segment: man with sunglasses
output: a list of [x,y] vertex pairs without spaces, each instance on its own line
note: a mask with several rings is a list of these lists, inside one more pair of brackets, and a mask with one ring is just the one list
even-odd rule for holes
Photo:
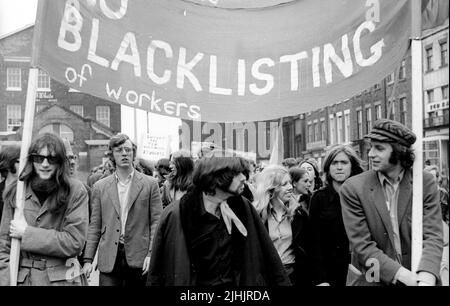
[[136,151],[136,145],[124,134],[118,134],[110,139],[109,147],[110,153],[110,158],[116,169],[113,174],[96,182],[92,190],[92,212],[84,258],[84,270],[88,277],[92,271],[92,262],[98,247],[98,268],[100,272],[99,286],[144,286],[146,281],[146,275],[149,269],[152,239],[162,211],[162,205],[158,185],[155,179],[135,171],[133,167]]

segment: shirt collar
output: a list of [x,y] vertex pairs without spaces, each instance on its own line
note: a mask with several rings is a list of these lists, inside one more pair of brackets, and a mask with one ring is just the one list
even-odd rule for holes
[[275,209],[272,201],[278,201],[279,206],[282,208],[283,212],[283,218],[287,213],[288,215],[288,208],[277,198],[278,199],[273,199],[273,200],[269,202],[269,208],[271,213],[275,213]]
[[405,173],[404,169],[402,169],[394,183],[395,184],[392,184],[388,177],[383,174],[383,173],[378,171],[377,174],[378,174],[378,178],[382,186],[384,186],[385,181],[386,182],[391,185],[397,185],[401,182],[403,178]]
[[133,178],[135,173],[135,171],[133,167],[132,171],[127,177],[125,181],[125,182],[120,181],[120,179],[117,173],[117,169],[114,173],[117,184],[118,183],[120,182],[124,184],[128,184]]

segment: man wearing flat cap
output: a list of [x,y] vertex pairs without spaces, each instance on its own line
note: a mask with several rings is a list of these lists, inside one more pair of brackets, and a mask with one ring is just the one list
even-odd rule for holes
[[381,119],[375,123],[370,133],[364,137],[371,142],[371,148],[368,155],[373,169],[348,179],[342,186],[340,195],[344,222],[352,252],[352,265],[362,272],[353,285],[370,286],[398,286],[435,285],[439,279],[440,264],[442,255],[443,240],[442,235],[442,220],[439,203],[439,195],[436,183],[431,174],[423,172],[423,247],[422,256],[416,273],[411,272],[411,223],[412,201],[412,168],[414,161],[414,154],[410,146],[416,141],[416,136],[409,129],[397,122],[385,119]]

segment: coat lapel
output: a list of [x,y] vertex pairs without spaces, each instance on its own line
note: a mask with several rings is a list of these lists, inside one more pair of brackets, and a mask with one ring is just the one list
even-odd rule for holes
[[109,188],[107,190],[107,195],[110,199],[113,206],[116,211],[116,212],[119,217],[121,216],[120,209],[119,195],[118,194],[117,183],[115,175],[114,174],[109,176],[110,181],[108,184]]
[[378,178],[378,177],[375,171],[371,184],[370,182],[371,199],[375,206],[381,218],[384,225],[387,230],[392,247],[395,249],[394,239],[392,226],[389,211],[388,211],[385,197],[384,192]]
[[397,204],[398,202],[397,212],[398,216],[397,216],[399,227],[406,213],[411,202],[412,192],[412,182],[411,173],[410,171],[406,171],[404,175],[403,179],[400,184],[399,189],[398,199]]
[[141,174],[139,172],[135,171],[131,184],[128,197],[128,205],[127,210],[130,211],[140,193],[143,187],[142,181],[141,183],[142,178]]

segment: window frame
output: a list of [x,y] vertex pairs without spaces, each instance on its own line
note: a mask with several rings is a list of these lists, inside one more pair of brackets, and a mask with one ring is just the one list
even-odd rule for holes
[[[22,91],[22,69],[19,67],[7,67],[6,72],[6,90],[9,91]],[[9,71],[14,70],[19,72],[18,75],[18,82],[19,86],[11,86],[10,83],[10,77],[12,77],[11,72]]]
[[[20,128],[22,125],[22,105],[14,104],[7,104],[6,113],[6,117],[7,131],[14,131],[14,127],[16,127]],[[11,124],[9,123],[10,119],[13,120],[18,120],[19,124]],[[18,115],[13,118],[11,118],[12,113],[13,114]],[[13,110],[10,109],[13,108],[17,108]]]

